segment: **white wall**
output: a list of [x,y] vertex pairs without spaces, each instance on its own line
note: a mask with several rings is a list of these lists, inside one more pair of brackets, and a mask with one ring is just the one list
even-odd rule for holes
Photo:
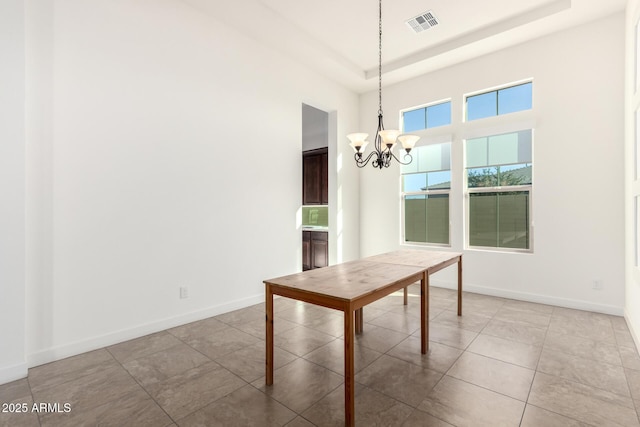
[[[331,112],[329,145],[331,181],[333,260],[358,257],[358,174],[354,169],[341,167],[342,155],[351,149],[345,145],[336,146],[336,139],[357,126],[357,95],[178,0],[105,0],[88,2],[80,0],[29,0],[27,10],[28,139],[27,168],[27,357],[31,366],[262,301],[263,279],[300,270],[301,242],[298,213],[301,202],[301,103],[316,105]],[[179,300],[179,286],[187,286],[191,297]]]
[[0,279],[0,384],[25,376],[27,368],[25,353],[25,129],[25,103],[24,6],[21,0],[5,0],[0,3],[0,71]]
[[[624,220],[623,135],[624,16],[618,14],[599,21],[597,33],[589,24],[539,39],[391,86],[383,86],[383,102],[386,128],[396,127],[401,109],[452,97],[453,125],[437,131],[452,134],[453,187],[451,197],[452,250],[463,251],[466,290],[610,313],[622,314],[624,303]],[[534,82],[534,110],[503,117],[512,124],[535,122],[534,150],[533,219],[534,254],[514,254],[464,249],[464,213],[462,145],[464,136],[502,122],[502,118],[462,124],[463,94],[531,78]],[[361,176],[361,252],[363,256],[396,249],[400,243],[399,169],[395,166],[382,172],[368,166]],[[371,92],[361,97],[360,116],[363,131],[376,129],[377,93]],[[440,273],[439,284],[452,287],[456,271]],[[603,290],[592,290],[593,279],[603,280]]]
[[640,107],[640,90],[636,90],[636,54],[637,50],[636,27],[640,19],[640,0],[628,0],[626,14],[625,56],[626,60],[625,99],[625,180],[626,244],[625,259],[626,263],[625,278],[626,286],[625,307],[624,314],[637,346],[640,347],[640,272],[636,259],[636,249],[639,244],[637,231],[635,198],[640,196],[640,181],[636,179],[636,126],[635,113]]

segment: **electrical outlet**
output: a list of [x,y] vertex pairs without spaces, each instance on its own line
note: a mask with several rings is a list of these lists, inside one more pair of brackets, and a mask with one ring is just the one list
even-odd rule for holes
[[600,279],[594,279],[592,283],[592,289],[597,290],[602,290],[603,288],[603,281]]
[[180,287],[180,297],[181,299],[185,299],[189,297],[188,287]]

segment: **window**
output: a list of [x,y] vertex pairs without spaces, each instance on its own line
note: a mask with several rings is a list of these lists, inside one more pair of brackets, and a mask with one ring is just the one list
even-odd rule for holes
[[451,186],[450,155],[450,143],[445,143],[419,147],[412,150],[413,162],[401,168],[402,192],[403,227],[403,242],[443,245],[449,245],[450,241],[449,222],[449,195]]
[[466,140],[466,181],[468,193],[468,246],[473,247],[506,248],[527,250],[531,249],[530,223],[532,179],[532,129]]
[[[401,193],[402,243],[430,245],[452,246],[451,229],[464,229],[464,247],[516,252],[529,252],[533,250],[532,220],[533,124],[532,81],[522,81],[497,88],[486,89],[464,97],[465,121],[476,120],[488,117],[497,117],[485,123],[456,123],[459,127],[434,128],[452,124],[451,100],[410,108],[400,112],[400,127],[403,132],[430,130],[417,133],[429,141],[428,145],[414,148],[412,164],[401,166]],[[463,140],[459,151],[454,147],[454,157],[462,153],[462,158],[451,158],[452,145],[458,142],[451,133],[458,130],[479,137]],[[463,208],[450,217],[450,206]],[[455,163],[453,184],[460,186],[452,188],[452,159]],[[526,111],[510,118],[501,116],[520,111]],[[465,197],[464,202],[456,200],[462,193]],[[455,223],[458,218],[464,218],[464,224]],[[532,124],[522,125],[523,118]],[[454,228],[450,222],[450,218],[454,219]],[[454,203],[450,204],[452,193]],[[640,124],[640,111],[637,118]]]
[[407,111],[405,111],[402,115],[403,126],[402,127],[404,132],[410,132],[418,130],[427,129],[451,124],[451,102],[447,101],[433,105]]
[[531,109],[532,107],[532,82],[522,84],[501,89],[470,96],[466,97],[466,116],[469,121]]

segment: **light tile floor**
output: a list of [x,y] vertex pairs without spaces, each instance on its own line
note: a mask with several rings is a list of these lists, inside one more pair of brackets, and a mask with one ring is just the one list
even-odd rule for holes
[[[456,315],[456,292],[432,287],[430,305],[430,352],[420,355],[418,286],[410,287],[410,304],[404,307],[401,294],[394,294],[365,308],[365,332],[356,338],[356,422],[362,426],[640,426],[637,411],[640,407],[640,359],[624,320],[619,317],[465,293],[462,318]],[[75,426],[94,425],[117,426],[305,426],[343,425],[343,365],[342,318],[340,313],[278,297],[275,302],[275,385],[264,386],[264,304],[257,305],[31,369],[28,378],[0,386],[0,402],[5,412],[0,412],[0,426]],[[70,404],[71,412],[31,412],[33,403]],[[25,403],[28,409],[26,413],[11,412]]]

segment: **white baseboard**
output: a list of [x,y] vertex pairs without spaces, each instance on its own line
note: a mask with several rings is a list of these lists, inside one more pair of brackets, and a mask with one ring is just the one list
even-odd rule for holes
[[[264,302],[264,293],[220,305],[141,325],[92,338],[42,350],[27,356],[27,363],[0,369],[0,384],[27,377],[27,367],[32,367],[91,351],[195,321],[200,320],[259,303]],[[463,289],[469,292],[524,301],[590,311],[620,316],[624,315],[624,309],[620,307],[536,294],[465,284]],[[431,280],[430,284],[437,287],[452,289],[457,289],[457,283],[435,280]],[[635,331],[631,330],[632,336],[640,349],[640,338]]]
[[[264,302],[264,294],[259,294],[220,305],[145,324],[140,325],[99,336],[42,350],[27,356],[28,368],[40,365],[98,349],[182,325],[253,305]],[[2,379],[2,371],[0,371],[0,384]],[[26,376],[26,363],[23,377]]]
[[[623,307],[614,306],[602,304],[598,304],[586,301],[562,298],[545,295],[513,291],[474,285],[470,284],[463,284],[463,290],[474,293],[511,299],[556,306],[619,316],[623,316],[624,312]],[[434,286],[451,289],[457,289],[457,283],[435,280],[431,280],[430,284]]]
[[28,366],[26,362],[15,365],[1,368],[0,371],[0,385],[4,384],[27,377],[28,370]]

